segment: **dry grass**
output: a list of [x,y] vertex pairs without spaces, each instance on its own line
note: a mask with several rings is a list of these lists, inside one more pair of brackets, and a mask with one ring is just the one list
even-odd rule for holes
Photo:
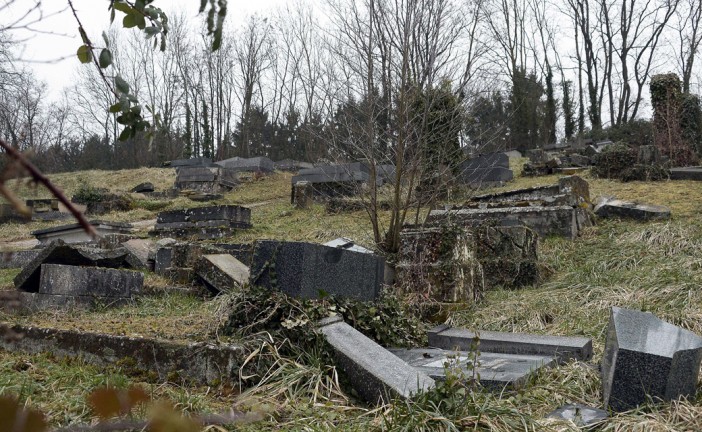
[[[596,364],[600,360],[611,305],[651,311],[664,319],[702,335],[702,254],[702,220],[702,186],[696,182],[678,181],[624,183],[592,178],[585,172],[593,197],[612,195],[622,199],[669,206],[674,214],[671,221],[646,224],[613,220],[603,221],[575,241],[549,238],[541,243],[540,257],[552,274],[542,285],[513,291],[494,289],[479,304],[451,313],[449,322],[477,329],[585,336],[593,338]],[[472,401],[480,410],[455,413],[455,417],[432,405],[389,406],[371,410],[351,397],[338,383],[335,369],[316,363],[314,352],[307,359],[276,357],[275,344],[268,344],[259,354],[275,359],[261,386],[228,403],[256,406],[270,413],[265,422],[247,426],[243,430],[418,430],[422,424],[436,425],[434,430],[514,430],[519,424],[521,430],[578,430],[568,425],[541,420],[547,413],[561,405],[576,402],[597,406],[601,400],[599,372],[591,365],[573,363],[539,373],[526,388],[497,395],[476,395]],[[296,210],[290,204],[290,173],[277,174],[247,183],[226,195],[219,203],[251,205],[254,228],[217,241],[246,242],[261,238],[322,242],[344,235],[372,248],[373,241],[367,215],[363,211],[329,216],[319,204],[308,210]],[[28,316],[14,319],[36,325],[185,340],[213,339],[221,304],[178,294],[163,294],[138,300],[134,305],[117,309]],[[691,400],[648,406],[612,417],[601,428],[608,431],[659,431],[702,430],[702,391]],[[73,372],[72,366],[37,357],[1,354],[0,371],[10,370],[20,357],[46,363],[44,375],[28,375],[23,385],[40,387],[53,384],[61,389],[57,398],[65,401],[65,410],[36,395],[28,398],[50,412],[55,423],[86,417],[75,401],[92,385],[65,381],[65,375]],[[160,169],[117,173],[91,172],[57,176],[56,181],[68,190],[76,190],[81,177],[96,187],[109,183],[112,191],[127,190],[140,181],[151,181],[159,187],[169,187],[173,181],[173,170]],[[29,230],[40,226],[35,224],[0,226],[0,239],[7,241],[27,238]],[[499,191],[555,183],[558,176],[531,178],[518,177]],[[153,219],[158,211],[143,208],[104,216],[108,220]],[[205,205],[180,197],[167,203],[166,209]],[[209,409],[223,402],[205,397],[195,405]],[[7,286],[15,270],[0,272],[0,285]],[[149,276],[148,285],[164,288],[165,282]],[[17,386],[5,384],[0,392],[21,391]],[[184,389],[192,397],[199,396],[198,389]]]

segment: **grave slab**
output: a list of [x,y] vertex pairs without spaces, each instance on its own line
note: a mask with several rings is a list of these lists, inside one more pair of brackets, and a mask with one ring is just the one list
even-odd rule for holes
[[546,356],[509,354],[499,354],[481,351],[478,357],[477,367],[475,367],[470,352],[427,348],[408,349],[404,348],[392,348],[388,350],[419,371],[438,381],[446,380],[446,365],[453,367],[460,368],[465,378],[469,380],[479,375],[479,381],[481,385],[487,388],[498,391],[504,388],[517,388],[523,386],[531,374],[542,368],[555,365],[555,358]]
[[[573,337],[527,334],[486,331],[480,331],[480,352],[486,352],[508,354],[539,355],[555,357],[560,364],[573,359],[584,361],[592,359],[592,340],[584,337]],[[469,350],[477,333],[467,329],[455,328],[444,325],[440,325],[428,331],[429,346],[445,349]]]
[[695,394],[702,357],[702,337],[660,319],[650,313],[614,307],[611,311],[601,369],[604,406],[618,412],[628,410],[646,402],[648,397],[658,400],[668,401],[684,396],[691,396]]
[[363,301],[369,301],[378,297],[384,278],[384,258],[374,255],[309,243],[265,240],[255,242],[253,260],[251,268],[251,285],[257,285],[280,290],[289,295],[300,298],[317,298],[327,295],[354,298]]
[[37,249],[31,249],[33,250],[13,251],[0,251],[0,269],[21,268],[23,267],[36,257],[41,251]]
[[202,279],[209,290],[215,295],[224,292],[232,292],[243,287],[248,282],[250,275],[248,267],[243,264],[233,256],[228,254],[209,254],[201,256],[195,269],[198,276]]
[[138,193],[145,193],[154,192],[155,188],[152,182],[145,182],[139,184],[133,188],[132,187],[131,192]]
[[576,403],[577,404],[569,404],[559,408],[548,414],[547,418],[552,418],[572,421],[577,427],[584,427],[591,426],[604,421],[608,418],[608,413],[604,410]]
[[170,162],[169,166],[174,167],[192,167],[197,166],[204,167],[208,167],[212,165],[212,161],[210,158],[202,157],[197,158],[174,160]]
[[38,294],[58,296],[75,296],[121,298],[129,298],[142,292],[143,286],[143,274],[139,272],[104,268],[49,264],[42,264]]
[[85,246],[69,245],[58,239],[47,246],[33,259],[23,267],[21,272],[14,279],[15,287],[20,290],[30,292],[38,292],[40,284],[41,264],[57,264],[113,268],[128,267],[126,260],[127,252],[124,248],[119,248],[108,250]]
[[670,176],[671,180],[685,180],[702,181],[702,166],[696,166],[692,167],[687,167],[673,168],[669,171],[671,172]]
[[340,317],[332,317],[319,322],[319,328],[325,339],[335,350],[337,363],[347,376],[351,384],[361,397],[370,403],[375,404],[383,401],[387,402],[394,397],[409,398],[421,391],[425,391],[434,387],[435,383],[433,379],[412,367],[399,358],[344,322]]
[[617,217],[642,221],[655,220],[665,220],[670,219],[671,215],[670,208],[658,205],[640,204],[614,199],[616,200],[607,200],[595,207],[594,211],[597,216],[604,218]]
[[[31,232],[42,245],[47,244],[56,240],[61,240],[67,243],[84,243],[93,241],[92,237],[88,235],[80,224],[76,223],[74,224],[64,225],[33,231]],[[129,234],[132,230],[132,225],[127,223],[108,222],[97,220],[88,221],[94,228],[99,235],[116,234]]]
[[274,171],[275,165],[273,161],[266,157],[262,157],[242,158],[237,157],[229,159],[216,162],[214,163],[222,167],[235,172],[256,172],[269,173]]

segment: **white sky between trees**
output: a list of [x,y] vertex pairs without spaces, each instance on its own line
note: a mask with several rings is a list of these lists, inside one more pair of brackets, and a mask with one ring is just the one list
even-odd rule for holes
[[[25,61],[27,66],[34,70],[37,78],[47,83],[48,97],[52,100],[59,99],[62,89],[70,85],[76,68],[82,67],[74,53],[82,43],[78,31],[78,26],[65,0],[42,0],[43,19],[30,27],[36,31],[19,30],[12,33],[13,38],[20,42],[16,48],[20,61]],[[110,26],[110,14],[108,10],[108,0],[72,0],[79,17],[89,36],[96,43],[101,43],[100,34]],[[265,14],[275,8],[285,4],[287,0],[229,0],[227,20],[225,26],[237,26],[248,16],[254,13]],[[200,4],[200,0],[156,0],[153,4],[163,10],[168,14],[180,11],[193,18],[193,25],[198,25],[195,20]],[[17,0],[9,10],[5,10],[0,18],[0,27],[24,15],[36,2],[35,0]],[[115,24],[121,28],[120,13],[115,17]],[[39,13],[34,13],[28,22],[40,17]],[[121,29],[120,31],[130,32],[134,29]],[[0,6],[5,4],[7,0],[0,0]]]

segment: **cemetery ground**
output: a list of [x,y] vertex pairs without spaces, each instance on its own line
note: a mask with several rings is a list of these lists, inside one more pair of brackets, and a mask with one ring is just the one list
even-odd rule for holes
[[[183,341],[216,341],[243,344],[251,349],[250,363],[265,364],[257,386],[240,392],[229,385],[194,386],[178,375],[164,383],[147,374],[133,370],[128,362],[101,369],[78,360],[58,359],[49,355],[0,352],[0,393],[19,395],[20,401],[45,413],[52,425],[60,426],[94,419],[85,399],[92,390],[107,385],[122,387],[140,385],[156,398],[169,398],[177,408],[189,413],[220,412],[230,407],[261,412],[263,421],[239,426],[236,430],[454,430],[567,430],[542,418],[567,402],[598,406],[602,400],[600,374],[596,366],[603,353],[610,308],[616,306],[652,312],[660,318],[702,335],[702,190],[700,183],[689,181],[636,182],[626,183],[592,178],[584,173],[593,197],[613,195],[620,199],[670,206],[673,216],[670,221],[640,223],[614,219],[600,220],[574,241],[557,238],[543,239],[538,253],[545,275],[541,285],[514,290],[490,289],[479,303],[454,309],[442,315],[451,325],[474,329],[574,336],[583,335],[593,339],[594,357],[592,364],[574,362],[538,372],[525,387],[496,393],[472,391],[454,380],[412,401],[400,401],[380,407],[369,406],[354,398],[342,374],[337,374],[320,346],[307,351],[296,351],[286,342],[264,333],[255,338],[222,332],[232,300],[227,294],[210,301],[170,287],[170,282],[150,273],[145,280],[145,289],[153,295],[138,297],[132,305],[79,312],[38,313],[19,316],[0,314],[0,320],[34,326]],[[241,243],[263,238],[321,243],[341,236],[351,238],[363,246],[373,245],[367,215],[362,211],[329,215],[319,203],[304,211],[290,206],[290,174],[277,173],[243,184],[216,202],[252,207],[252,229],[238,232],[229,240]],[[611,416],[600,430],[702,430],[702,386],[690,400],[648,405]],[[113,172],[92,171],[52,175],[52,180],[71,196],[83,183],[124,193],[141,181],[151,181],[159,190],[172,186],[175,176],[172,169],[143,169]],[[158,211],[202,205],[183,197],[161,201],[135,195],[132,210],[99,216],[101,220],[130,222],[155,219]],[[0,224],[0,243],[8,245],[31,238],[29,232],[66,222],[33,222]],[[523,178],[515,169],[515,180],[501,189],[508,190],[557,182],[558,176]],[[0,288],[10,290],[18,269],[0,270]],[[415,330],[424,334],[434,323],[422,321]],[[18,195],[29,199],[34,192],[22,185]]]

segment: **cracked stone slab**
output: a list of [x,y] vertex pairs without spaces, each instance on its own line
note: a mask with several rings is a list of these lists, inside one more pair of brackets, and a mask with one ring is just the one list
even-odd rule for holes
[[202,279],[209,290],[214,294],[218,294],[222,292],[231,292],[242,287],[248,282],[250,275],[249,268],[243,264],[233,256],[229,254],[208,254],[201,257],[198,261],[196,269],[196,273]]
[[347,376],[351,384],[360,396],[370,403],[376,404],[382,401],[386,402],[394,397],[409,398],[418,393],[433,388],[435,384],[434,380],[422,372],[417,370],[346,323],[339,317],[332,317],[321,321],[318,328],[327,341],[335,350],[337,363]]
[[640,204],[614,199],[612,200],[605,200],[596,206],[594,210],[596,215],[603,218],[616,217],[645,221],[652,220],[666,220],[671,218],[671,210],[667,207],[657,205],[645,204]]

